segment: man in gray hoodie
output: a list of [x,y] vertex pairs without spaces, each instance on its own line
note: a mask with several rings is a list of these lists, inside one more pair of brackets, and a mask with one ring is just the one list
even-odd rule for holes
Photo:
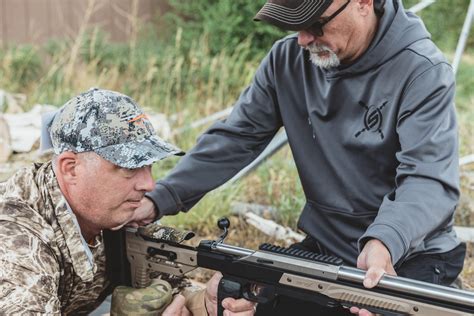
[[[364,284],[367,288],[375,286],[385,272],[444,285],[450,285],[462,269],[465,247],[457,238],[453,229],[453,214],[459,199],[457,126],[453,102],[455,86],[452,68],[432,41],[421,20],[413,14],[405,11],[400,0],[268,0],[255,18],[296,33],[277,41],[260,65],[250,86],[243,91],[228,119],[215,124],[200,137],[196,145],[164,180],[157,182],[155,189],[145,199],[137,217],[149,219],[188,210],[208,192],[225,182],[259,155],[280,128],[285,127],[307,201],[298,223],[299,228],[307,234],[307,238],[297,246],[340,257],[349,265],[368,270]],[[351,312],[363,314],[355,308]]]

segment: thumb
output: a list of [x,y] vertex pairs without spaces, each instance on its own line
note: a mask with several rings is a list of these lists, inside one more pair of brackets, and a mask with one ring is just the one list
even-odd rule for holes
[[367,288],[371,288],[375,287],[383,276],[385,272],[385,270],[380,268],[374,267],[372,267],[367,270],[363,283],[363,285]]
[[164,311],[162,315],[163,316],[174,316],[181,315],[185,305],[185,298],[183,295],[179,294],[175,296],[175,297],[171,303]]
[[362,251],[360,255],[358,256],[357,261],[357,268],[365,270],[367,270],[368,266],[367,268],[366,256],[367,258],[366,251]]
[[206,285],[206,294],[209,299],[214,302],[214,301],[217,302],[217,295],[219,283],[222,277],[222,275],[220,272],[216,272],[208,282]]

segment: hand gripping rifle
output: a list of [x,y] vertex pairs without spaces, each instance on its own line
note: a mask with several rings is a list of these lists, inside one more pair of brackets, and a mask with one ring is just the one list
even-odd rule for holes
[[[223,275],[218,288],[218,316],[223,314],[221,302],[225,297],[244,298],[262,304],[276,304],[281,297],[293,298],[328,307],[343,306],[357,306],[382,315],[413,315],[446,316],[474,315],[474,292],[461,290],[400,277],[385,275],[374,289],[368,289],[363,286],[365,271],[343,265],[341,259],[292,248],[284,248],[264,243],[256,251],[223,243],[228,232],[229,222],[226,218],[218,220],[218,226],[224,231],[219,240],[203,240],[196,248],[181,244],[167,234],[154,235],[139,229],[128,228],[122,231],[120,237],[116,231],[104,236],[106,248],[109,275],[119,284],[143,287],[150,284],[150,272],[158,272],[181,276],[198,267],[220,271]],[[117,250],[107,245],[122,243]],[[191,233],[182,239],[190,239],[195,235]],[[313,309],[304,314],[310,315],[317,309]]]

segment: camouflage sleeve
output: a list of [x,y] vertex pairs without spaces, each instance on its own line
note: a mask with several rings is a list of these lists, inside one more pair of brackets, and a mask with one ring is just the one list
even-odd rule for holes
[[2,247],[0,247],[0,310],[4,315],[21,314],[60,314],[61,310],[60,306],[60,302],[57,295],[59,280],[59,265],[51,249],[38,237],[26,228],[13,222],[4,221],[0,221],[0,240],[2,240]]

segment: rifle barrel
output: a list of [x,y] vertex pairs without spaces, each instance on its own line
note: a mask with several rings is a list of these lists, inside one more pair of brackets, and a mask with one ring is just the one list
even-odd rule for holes
[[[413,296],[413,295],[434,300],[474,307],[474,292],[470,292],[445,286],[438,285],[411,279],[400,277],[384,275],[377,286],[377,287]],[[238,260],[253,261],[252,257],[261,258],[263,252],[265,258],[271,258],[274,264],[284,261],[283,257],[291,258],[291,256],[285,255],[278,255],[262,251],[256,251],[222,243],[215,243],[212,248],[222,253],[229,254],[238,257]],[[326,278],[354,282],[361,285],[365,276],[365,271],[360,269],[355,268],[342,265],[335,270],[330,271],[336,273],[335,277],[330,273],[325,275]],[[290,271],[294,269],[296,273],[305,271],[308,267],[308,263],[315,263],[308,260],[303,263],[299,257],[297,260],[292,260],[290,265],[284,262]],[[300,262],[301,267],[295,267],[295,262]]]

